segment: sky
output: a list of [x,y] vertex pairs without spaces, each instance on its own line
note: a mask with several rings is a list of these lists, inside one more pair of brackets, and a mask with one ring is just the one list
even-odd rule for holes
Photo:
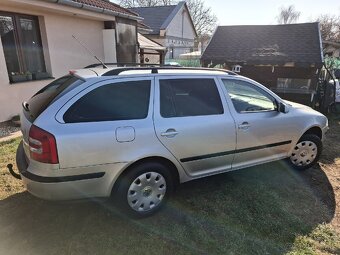
[[325,14],[340,15],[340,0],[287,0],[283,1],[271,0],[205,0],[205,5],[211,7],[214,14],[217,16],[219,25],[268,25],[277,23],[276,18],[279,12],[280,7],[285,6],[294,5],[295,9],[301,13],[298,22],[310,22],[320,15]]

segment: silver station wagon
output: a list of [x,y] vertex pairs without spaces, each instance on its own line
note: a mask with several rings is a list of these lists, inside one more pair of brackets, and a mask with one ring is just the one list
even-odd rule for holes
[[28,102],[24,102],[21,117],[23,140],[17,149],[17,164],[24,184],[28,191],[37,197],[54,200],[75,199],[89,197],[113,197],[116,204],[126,212],[133,216],[139,217],[151,215],[162,207],[177,184],[211,175],[244,168],[286,158],[293,168],[304,170],[315,164],[321,153],[323,140],[328,127],[328,121],[326,117],[306,106],[285,101],[268,89],[255,81],[228,71],[215,69],[166,67],[105,68],[95,67],[71,71],[69,75],[59,78],[36,93]]

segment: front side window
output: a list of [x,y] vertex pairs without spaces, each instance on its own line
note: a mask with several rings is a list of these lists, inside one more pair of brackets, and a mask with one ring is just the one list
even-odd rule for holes
[[46,72],[45,64],[43,56],[43,50],[40,35],[38,18],[34,16],[0,12],[0,34],[8,73],[11,82],[16,82],[35,79],[41,77],[41,74]]
[[223,114],[223,108],[219,93],[214,80],[212,79],[170,79],[168,80],[160,80],[160,110],[161,116],[165,118],[178,117],[195,116],[210,115]]
[[231,80],[224,79],[223,82],[226,88],[234,106],[235,110],[240,113],[268,111],[272,111],[276,109],[276,105],[275,100],[271,95],[260,88],[254,85],[244,81],[229,79]]
[[91,91],[82,97],[69,108],[64,115],[64,121],[67,123],[88,122],[111,121],[124,120],[143,119],[147,117],[149,107],[150,95],[151,81],[147,80],[143,81],[134,81],[114,83],[99,87]]

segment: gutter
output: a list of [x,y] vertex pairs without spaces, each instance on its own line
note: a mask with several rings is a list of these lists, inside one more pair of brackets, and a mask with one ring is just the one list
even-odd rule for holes
[[94,12],[105,14],[112,16],[116,16],[124,18],[132,19],[133,20],[140,21],[144,19],[144,18],[137,16],[126,14],[110,10],[104,9],[106,8],[97,7],[81,3],[75,2],[71,0],[44,0],[42,1],[50,2],[58,4],[65,5],[72,7],[89,11]]
[[149,29],[137,27],[137,31],[141,33],[142,34],[149,34],[154,31],[151,29]]

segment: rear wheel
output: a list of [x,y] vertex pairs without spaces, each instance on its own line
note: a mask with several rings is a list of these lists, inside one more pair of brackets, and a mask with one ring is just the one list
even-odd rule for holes
[[304,170],[309,168],[313,166],[318,160],[321,154],[322,150],[322,143],[319,137],[315,135],[311,134],[305,134],[307,135],[303,135],[294,148],[291,155],[289,159],[289,161],[294,168],[298,170]]
[[173,182],[170,170],[165,166],[157,162],[147,162],[133,167],[119,180],[118,187],[113,195],[118,203],[121,210],[134,217],[146,217],[151,215],[158,211],[165,203],[173,189]]

